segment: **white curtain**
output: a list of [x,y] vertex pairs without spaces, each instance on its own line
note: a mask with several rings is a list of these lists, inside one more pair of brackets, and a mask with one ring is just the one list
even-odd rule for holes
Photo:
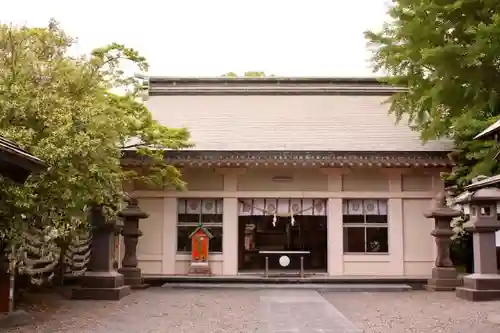
[[296,215],[307,215],[326,216],[326,199],[300,199],[296,198],[292,199],[274,198],[261,198],[257,199],[239,199],[239,216],[260,215],[287,215],[291,214]]

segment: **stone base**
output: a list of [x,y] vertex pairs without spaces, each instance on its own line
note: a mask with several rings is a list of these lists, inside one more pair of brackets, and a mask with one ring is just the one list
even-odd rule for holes
[[80,286],[72,290],[71,295],[71,299],[78,300],[118,300],[130,294],[131,290],[130,286],[124,286],[124,279],[123,275],[115,271],[105,272],[96,272],[88,271],[80,279]]
[[425,288],[430,291],[453,291],[462,284],[458,277],[457,272],[454,267],[434,267],[432,270],[432,275],[431,279],[429,279],[427,284]]
[[123,287],[111,288],[83,288],[81,287],[73,289],[71,295],[71,299],[76,300],[119,300],[130,294],[131,290],[130,286],[121,286]]
[[500,300],[500,274],[482,274],[476,273],[464,277],[464,286],[462,287],[456,288],[456,293],[457,297],[471,301],[487,301]]
[[141,290],[149,288],[151,286],[148,284],[141,283],[143,284],[130,285],[131,289],[134,290]]
[[124,285],[124,276],[116,271],[97,272],[91,271],[87,271],[78,280],[81,287],[86,288],[116,288],[120,287]]
[[145,289],[140,286],[144,286],[148,286],[144,284],[142,274],[140,269],[138,268],[124,267],[118,270],[118,272],[124,276],[124,284],[132,287],[132,289]]
[[207,276],[211,276],[212,274],[211,269],[208,263],[209,262],[192,262],[190,266],[190,268],[188,272],[188,275]]

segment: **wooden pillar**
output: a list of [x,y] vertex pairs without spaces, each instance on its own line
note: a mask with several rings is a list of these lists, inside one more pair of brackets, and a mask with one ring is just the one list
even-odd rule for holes
[[[343,255],[343,236],[342,213],[342,199],[335,197],[329,197],[327,204],[327,271],[329,276],[342,275],[344,268]],[[320,171],[328,176],[328,191],[332,193],[342,192],[342,177],[349,170],[340,168],[325,168]]]
[[[391,265],[394,269],[393,274],[401,276],[405,274],[404,263],[404,223],[403,200],[400,196],[399,198],[390,198],[388,201],[388,231],[389,249]],[[403,190],[402,178],[406,170],[388,168],[385,171],[388,177],[389,187],[389,191],[392,193],[396,193],[401,194]]]
[[175,273],[176,259],[177,231],[177,198],[173,197],[166,197],[163,201],[163,235],[162,258],[162,274],[169,275],[174,275]]
[[[238,272],[238,202],[236,197],[229,197],[224,194],[223,203],[223,252],[222,275],[235,276]],[[224,192],[231,192],[233,193],[237,191],[238,176],[246,172],[246,169],[242,168],[221,168],[216,171],[224,175]]]
[[9,312],[9,304],[10,282],[10,277],[8,273],[8,262],[5,257],[4,247],[4,243],[0,240],[0,313],[5,313]]

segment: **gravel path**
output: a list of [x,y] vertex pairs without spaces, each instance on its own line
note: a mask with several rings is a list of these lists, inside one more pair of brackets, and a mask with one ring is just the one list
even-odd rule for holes
[[117,302],[109,301],[81,301],[59,300],[60,307],[44,313],[36,318],[37,324],[18,328],[7,332],[32,333],[152,333],[215,333],[258,332],[259,321],[258,316],[259,294],[252,291],[244,290],[240,291],[232,290],[227,292],[218,290],[191,291],[185,290],[167,290],[159,288],[151,288],[141,291],[135,291],[129,296]]
[[443,292],[435,293],[423,291],[413,291],[401,293],[324,293],[323,296],[348,318],[368,333],[408,333],[412,332],[425,333],[500,333],[500,302],[490,302],[472,303],[457,298],[453,292]]
[[[342,293],[325,292],[321,294],[313,290],[191,290],[152,288],[138,291],[118,302],[90,301],[70,301],[51,296],[52,300],[46,309],[40,308],[33,312],[34,324],[10,330],[9,333],[59,333],[156,333],[245,333],[249,332],[268,333],[302,333],[325,332],[333,333],[362,332],[404,333],[408,332],[429,333],[433,332],[450,333],[500,333],[500,302],[472,303],[457,299],[453,293],[434,293],[421,291],[381,293],[348,292]],[[318,330],[327,325],[326,329]]]

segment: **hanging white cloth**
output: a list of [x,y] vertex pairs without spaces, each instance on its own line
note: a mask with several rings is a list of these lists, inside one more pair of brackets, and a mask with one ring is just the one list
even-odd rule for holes
[[295,215],[313,215],[326,216],[326,200],[322,199],[281,199],[271,198],[269,199],[239,199],[240,205],[239,214],[240,216],[261,215],[272,215],[273,217],[272,221],[273,227],[276,227],[278,216],[285,216],[290,218],[290,224],[295,227]]

